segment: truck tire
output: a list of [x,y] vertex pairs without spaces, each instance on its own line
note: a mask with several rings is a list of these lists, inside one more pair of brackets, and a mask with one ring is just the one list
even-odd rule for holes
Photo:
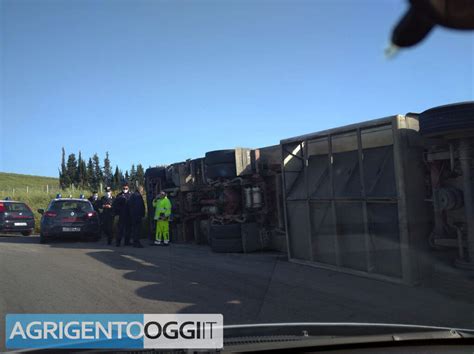
[[227,150],[219,150],[208,152],[205,155],[205,164],[207,165],[211,165],[227,163],[235,163],[235,150],[233,149],[229,149]]
[[464,103],[459,103],[441,106],[429,109],[419,114],[420,134],[428,137],[432,137],[459,132],[463,132],[467,130],[474,130],[474,102],[462,102]]
[[224,178],[232,178],[236,177],[236,170],[235,163],[221,163],[223,164],[207,165],[206,172],[206,177],[211,179]]
[[152,168],[148,168],[145,173],[145,178],[157,178],[166,179],[166,169],[163,167],[156,167]]
[[240,238],[228,239],[218,239],[212,238],[211,246],[211,250],[214,252],[219,253],[242,253],[243,251],[242,239]]
[[241,225],[239,224],[228,224],[222,225],[214,224],[216,225],[211,225],[209,233],[212,240],[221,239],[219,240],[226,239],[241,239]]

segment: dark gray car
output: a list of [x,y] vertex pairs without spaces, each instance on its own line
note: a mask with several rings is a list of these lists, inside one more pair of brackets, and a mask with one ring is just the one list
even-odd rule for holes
[[25,236],[31,235],[34,229],[35,224],[33,212],[31,210],[25,203],[16,201],[8,200],[0,200],[0,232],[16,232],[21,233]]
[[93,240],[98,240],[100,236],[99,222],[99,218],[91,203],[87,200],[83,199],[62,199],[58,198],[51,201],[46,211],[40,208],[38,212],[42,214],[41,223],[40,242],[44,243],[50,239],[62,237],[67,238],[87,238]]

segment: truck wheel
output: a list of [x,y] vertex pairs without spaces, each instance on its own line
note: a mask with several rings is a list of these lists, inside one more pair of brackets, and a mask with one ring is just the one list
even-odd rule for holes
[[208,165],[212,165],[226,163],[235,163],[235,150],[233,149],[229,149],[227,150],[219,150],[208,152],[205,155],[205,164]]
[[207,165],[206,172],[206,176],[211,179],[222,178],[232,178],[236,177],[236,170],[235,163],[222,163],[224,164]]
[[163,167],[155,167],[153,168],[148,168],[145,173],[145,178],[160,178],[165,179],[166,177],[166,169]]
[[20,233],[24,236],[29,236],[31,235],[33,231],[31,230],[27,230],[29,231],[23,231]]
[[421,134],[428,137],[432,137],[474,129],[474,102],[466,102],[462,103],[459,103],[441,106],[429,109],[419,114],[420,135]]
[[218,253],[242,253],[243,251],[242,239],[241,238],[229,239],[220,239],[212,238],[211,247],[212,251]]
[[217,239],[241,239],[241,225],[239,224],[228,224],[222,225],[214,224],[216,225],[211,225],[209,233],[210,233],[210,238],[214,240]]

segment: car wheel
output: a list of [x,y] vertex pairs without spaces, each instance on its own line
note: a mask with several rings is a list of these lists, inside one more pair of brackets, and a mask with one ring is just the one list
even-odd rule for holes
[[31,230],[27,230],[29,231],[24,231],[20,233],[24,236],[28,236],[32,235],[33,231]]
[[212,165],[226,163],[235,163],[235,151],[234,149],[230,149],[228,150],[219,150],[208,152],[205,155],[205,164],[208,165]]
[[229,239],[220,239],[212,238],[211,247],[212,251],[218,253],[242,253],[243,251],[242,239],[241,238]]
[[223,164],[207,165],[206,172],[207,179],[208,178],[212,179],[221,178],[232,178],[236,177],[236,170],[235,163],[221,163]]
[[211,238],[214,239],[234,239],[241,238],[241,225],[239,224],[226,224],[224,225],[214,224],[210,226],[210,228],[209,233]]
[[420,129],[420,134],[429,137],[439,136],[474,129],[474,102],[465,102],[441,106],[429,109],[419,114],[418,116]]

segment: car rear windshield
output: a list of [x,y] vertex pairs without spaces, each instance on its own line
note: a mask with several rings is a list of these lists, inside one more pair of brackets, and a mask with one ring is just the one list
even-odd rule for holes
[[57,201],[52,203],[49,209],[49,210],[54,211],[60,211],[65,210],[69,211],[69,210],[77,212],[82,212],[80,211],[88,212],[93,210],[93,209],[90,203],[85,201]]
[[22,203],[4,203],[5,208],[7,211],[14,212],[23,212],[30,211],[29,207],[26,204]]

